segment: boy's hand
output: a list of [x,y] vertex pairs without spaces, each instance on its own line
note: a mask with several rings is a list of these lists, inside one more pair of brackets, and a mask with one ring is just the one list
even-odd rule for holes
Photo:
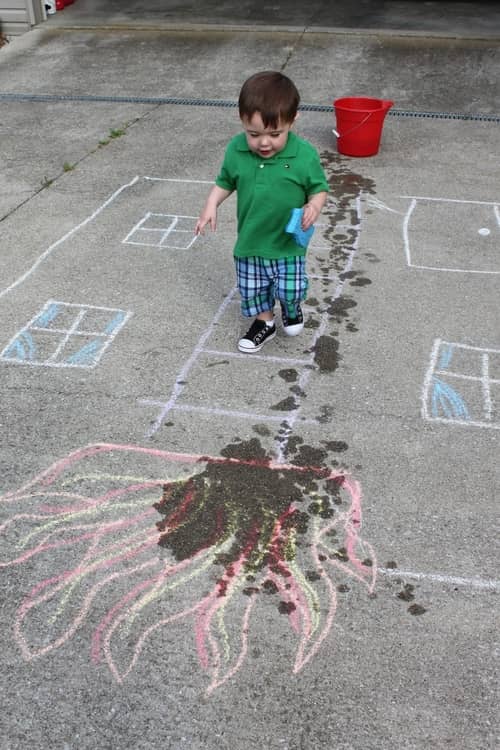
[[304,204],[301,226],[303,230],[306,230],[316,222],[326,202],[327,192],[321,192],[310,196],[308,203]]
[[209,224],[212,231],[216,231],[216,223],[217,213],[216,208],[214,211],[205,209],[200,216],[196,224],[195,229],[195,235],[204,234],[204,230],[207,224]]
[[195,235],[203,234],[207,224],[209,224],[212,231],[216,231],[217,210],[218,206],[230,195],[232,191],[226,190],[215,185],[210,192],[204,207],[195,227]]
[[314,224],[319,215],[320,211],[312,204],[308,203],[303,208],[303,212],[301,226],[303,230],[307,230],[311,226]]

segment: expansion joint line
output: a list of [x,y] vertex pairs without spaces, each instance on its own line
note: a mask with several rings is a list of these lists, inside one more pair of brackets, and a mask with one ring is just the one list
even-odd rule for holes
[[[238,103],[234,100],[210,99],[202,99],[186,97],[168,97],[93,95],[61,94],[39,94],[8,92],[0,92],[0,101],[33,102],[53,102],[116,103],[127,103],[163,105],[203,106],[212,107],[236,108]],[[435,111],[416,111],[391,108],[386,115],[393,117],[417,118],[444,120],[480,121],[500,124],[500,114],[474,113]],[[300,104],[299,110],[303,111],[320,112],[333,112],[335,108],[331,105],[313,104]],[[293,52],[293,48],[285,62],[282,69],[287,65]],[[304,36],[306,30],[304,30],[300,38]]]
[[[63,176],[67,171],[63,169],[54,177],[49,180],[46,176],[41,186],[33,191],[29,196],[12,208],[0,218],[0,223],[7,219],[28,203],[43,191],[48,189]],[[127,122],[122,126],[125,132],[134,126],[156,109],[160,108],[162,105],[160,102],[147,111]],[[72,165],[72,170],[78,166],[99,150],[100,146],[96,146],[75,161]],[[0,101],[3,99],[0,93]]]

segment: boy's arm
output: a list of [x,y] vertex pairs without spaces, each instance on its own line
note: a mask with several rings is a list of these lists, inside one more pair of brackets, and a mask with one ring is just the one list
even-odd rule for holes
[[232,191],[224,189],[215,184],[209,194],[203,209],[196,224],[195,231],[195,235],[203,234],[205,226],[209,224],[212,231],[216,231],[217,208],[223,201],[231,195]]
[[303,210],[302,222],[301,225],[303,230],[306,230],[315,223],[325,204],[327,197],[327,191],[321,191],[308,197],[308,202],[304,205]]

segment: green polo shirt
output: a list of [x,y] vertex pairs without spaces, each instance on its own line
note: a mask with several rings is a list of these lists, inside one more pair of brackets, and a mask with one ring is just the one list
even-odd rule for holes
[[241,133],[232,139],[228,145],[220,172],[215,183],[224,190],[237,191],[237,209],[238,235],[234,251],[235,257],[257,256],[273,259],[290,256],[305,255],[306,249],[295,242],[292,235],[284,232],[293,208],[301,208],[312,194],[330,190],[317,151],[309,142],[290,132],[284,149],[271,158],[264,159],[249,149],[245,134]]

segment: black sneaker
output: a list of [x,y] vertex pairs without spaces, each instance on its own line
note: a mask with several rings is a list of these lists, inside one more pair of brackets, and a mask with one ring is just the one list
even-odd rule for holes
[[280,302],[281,309],[283,328],[286,335],[291,336],[296,336],[302,331],[304,327],[302,310],[298,303],[296,307],[296,316],[293,318],[288,317],[286,308],[284,304]]
[[271,340],[276,334],[276,327],[273,323],[272,327],[267,325],[265,321],[259,319],[255,319],[252,325],[244,337],[239,340],[238,344],[238,348],[241,352],[248,353],[254,353],[259,351],[263,346],[265,342]]

